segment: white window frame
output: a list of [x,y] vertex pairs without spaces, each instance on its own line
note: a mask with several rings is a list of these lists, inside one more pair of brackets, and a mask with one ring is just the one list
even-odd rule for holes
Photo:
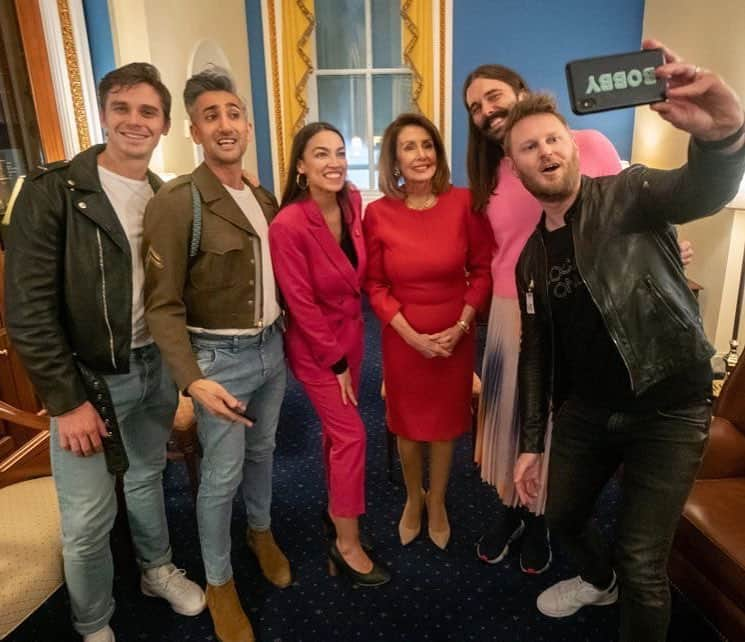
[[315,121],[319,120],[317,77],[328,76],[364,76],[366,92],[366,123],[365,132],[368,151],[368,160],[369,188],[360,190],[365,203],[381,195],[374,180],[376,168],[374,157],[375,150],[373,110],[373,76],[386,75],[399,75],[406,74],[413,76],[411,68],[405,65],[399,67],[377,68],[373,67],[372,30],[372,13],[371,0],[364,0],[365,40],[365,66],[360,68],[324,69],[319,69],[317,62],[317,54],[316,41],[318,30],[314,30],[312,49],[312,57],[314,73],[307,85],[308,113],[309,121]]

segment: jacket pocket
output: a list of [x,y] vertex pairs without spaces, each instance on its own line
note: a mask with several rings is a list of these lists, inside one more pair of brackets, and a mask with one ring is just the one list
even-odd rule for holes
[[710,401],[696,403],[681,407],[667,408],[663,410],[657,410],[657,415],[662,418],[685,424],[689,424],[698,428],[703,432],[708,432],[711,420],[712,412],[712,405]]
[[242,238],[235,236],[219,235],[221,236],[203,237],[198,257],[190,272],[191,285],[198,290],[205,290],[229,288],[237,285],[240,275],[241,256],[244,250]]
[[645,275],[644,281],[653,297],[666,309],[669,315],[681,328],[686,329],[691,325],[683,318],[679,314],[668,301],[666,297],[657,285],[650,275]]

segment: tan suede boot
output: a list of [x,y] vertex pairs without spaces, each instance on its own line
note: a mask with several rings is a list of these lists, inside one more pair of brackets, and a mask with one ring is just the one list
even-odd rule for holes
[[250,623],[240,603],[236,590],[234,581],[232,578],[226,583],[219,586],[208,584],[206,594],[207,605],[212,618],[216,636],[219,642],[255,642],[254,634]]
[[267,580],[279,588],[286,588],[292,581],[289,561],[279,548],[274,539],[271,530],[259,531],[248,528],[247,533],[247,544],[256,556],[263,574]]

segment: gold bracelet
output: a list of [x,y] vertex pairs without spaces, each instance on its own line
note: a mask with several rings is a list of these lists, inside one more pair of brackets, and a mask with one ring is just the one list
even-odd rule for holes
[[457,320],[457,325],[460,326],[464,333],[468,334],[470,331],[470,324],[469,324],[465,321],[462,319]]

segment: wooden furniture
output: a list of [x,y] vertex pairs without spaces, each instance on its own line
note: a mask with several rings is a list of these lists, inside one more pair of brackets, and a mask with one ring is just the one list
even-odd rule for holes
[[[481,393],[481,380],[477,374],[473,372],[472,387],[471,408],[472,422],[471,426],[472,430],[472,455],[475,454],[475,450],[478,426],[477,422],[479,402]],[[393,464],[396,450],[395,435],[388,429],[386,417],[386,446],[387,476],[389,481],[393,483]],[[384,402],[386,398],[385,382],[382,382],[380,394]]]
[[710,438],[698,476],[684,509],[673,544],[669,566],[670,578],[689,598],[697,604],[723,635],[732,640],[745,640],[745,359],[741,356],[734,370],[725,381],[719,396],[710,430]]
[[23,426],[34,434],[22,445],[0,459],[0,570],[0,639],[4,638],[38,608],[63,582],[62,552],[59,509],[50,467],[48,418],[20,410],[0,400],[0,416],[7,425]]
[[[33,413],[40,411],[42,407],[28,376],[10,342],[5,325],[4,272],[4,252],[0,251],[0,399],[13,407]],[[17,447],[32,435],[27,428],[14,428],[12,424],[4,430],[0,426],[0,439],[4,436],[15,437],[16,441],[12,449]],[[2,441],[0,441],[0,456],[8,450],[3,450]]]

